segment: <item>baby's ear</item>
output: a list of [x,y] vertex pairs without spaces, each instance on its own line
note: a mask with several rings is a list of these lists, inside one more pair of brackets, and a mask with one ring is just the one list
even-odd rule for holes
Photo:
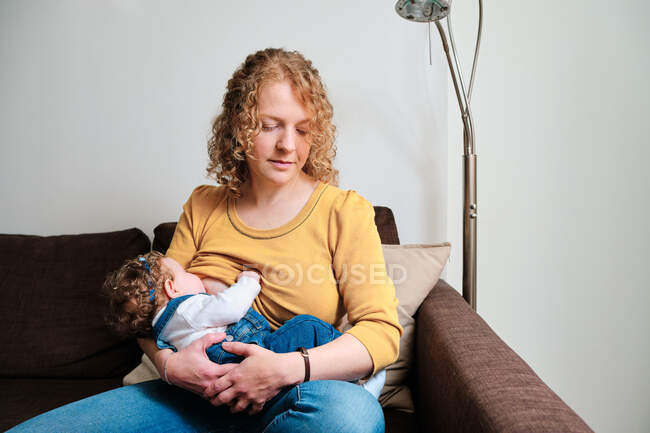
[[163,286],[163,289],[168,298],[172,299],[178,296],[178,292],[175,289],[174,285],[173,280],[169,279],[165,279]]

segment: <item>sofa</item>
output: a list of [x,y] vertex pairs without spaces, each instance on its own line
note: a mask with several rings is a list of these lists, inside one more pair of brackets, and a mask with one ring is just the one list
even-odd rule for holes
[[[119,267],[123,261],[153,249],[165,252],[176,224],[164,223],[154,229],[153,245],[143,232],[136,228],[108,233],[55,236],[48,237],[6,234],[0,235],[0,329],[6,330],[0,335],[0,430],[5,430],[35,415],[73,401],[121,386],[123,376],[140,363],[141,353],[135,341],[116,338],[103,324],[104,301],[100,288],[107,273]],[[384,409],[387,432],[591,432],[584,421],[541,381],[528,365],[512,351],[444,280],[439,280],[431,289],[415,315],[415,355],[408,382],[414,397],[415,413],[388,408]],[[375,219],[383,244],[400,244],[392,212],[386,207],[375,207]]]

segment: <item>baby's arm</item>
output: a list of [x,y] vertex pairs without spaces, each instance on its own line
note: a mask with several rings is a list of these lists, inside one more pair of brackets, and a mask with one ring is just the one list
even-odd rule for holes
[[195,320],[204,323],[208,323],[212,326],[225,326],[237,322],[245,315],[261,288],[259,282],[259,276],[256,272],[246,271],[240,274],[236,283],[224,290],[210,296],[205,302],[200,311],[196,313]]

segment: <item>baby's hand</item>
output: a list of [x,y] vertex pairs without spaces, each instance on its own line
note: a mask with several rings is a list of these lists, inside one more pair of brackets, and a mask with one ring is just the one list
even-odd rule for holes
[[244,271],[240,273],[237,278],[237,282],[238,280],[245,276],[256,280],[258,283],[260,280],[260,275],[255,271]]

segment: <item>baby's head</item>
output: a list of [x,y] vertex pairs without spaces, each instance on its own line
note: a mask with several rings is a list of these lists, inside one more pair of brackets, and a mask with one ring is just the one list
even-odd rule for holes
[[204,286],[198,276],[185,271],[179,263],[172,259],[165,257],[158,251],[154,251],[125,262],[122,267],[108,276],[104,284],[104,289],[109,299],[109,306],[106,320],[108,325],[119,335],[141,337],[150,336],[152,332],[152,327],[151,323],[157,311],[168,303],[170,299],[180,296],[205,292]]

